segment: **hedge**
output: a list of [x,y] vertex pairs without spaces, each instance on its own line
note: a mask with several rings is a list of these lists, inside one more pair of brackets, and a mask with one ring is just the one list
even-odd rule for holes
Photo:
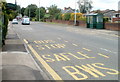
[[7,14],[5,14],[3,15],[3,19],[2,32],[2,45],[5,45],[5,41],[8,29],[8,18]]

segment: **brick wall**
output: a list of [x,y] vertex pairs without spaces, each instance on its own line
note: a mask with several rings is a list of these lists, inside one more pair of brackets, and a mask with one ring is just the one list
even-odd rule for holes
[[118,21],[120,21],[120,18],[112,18],[112,20],[113,22]]
[[[120,31],[120,23],[105,23],[104,25],[105,29],[111,30]],[[70,25],[74,25],[74,21],[70,21],[60,20],[45,20],[48,21],[58,23],[66,24]],[[86,21],[77,21],[76,27],[77,26],[86,27]]]
[[105,23],[105,29],[111,30],[120,31],[120,23]]
[[79,21],[79,26],[86,27],[86,21]]
[[[74,25],[74,21],[72,20],[68,21],[62,20],[54,20],[53,18],[52,22],[65,24],[72,25]],[[76,26],[79,26],[86,27],[86,22],[84,21],[76,21]]]

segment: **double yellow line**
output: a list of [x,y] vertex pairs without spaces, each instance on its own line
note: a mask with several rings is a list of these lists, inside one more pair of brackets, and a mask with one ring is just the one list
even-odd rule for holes
[[28,41],[26,39],[22,40],[27,44],[28,48],[31,50],[34,55],[44,67],[49,73],[53,78],[55,80],[62,80],[62,78],[49,66],[44,60],[33,48],[29,43],[28,45]]

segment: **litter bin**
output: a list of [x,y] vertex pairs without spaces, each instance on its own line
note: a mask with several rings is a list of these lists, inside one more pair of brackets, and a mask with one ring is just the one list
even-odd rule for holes
[[88,14],[86,15],[87,19],[86,24],[87,22],[87,28],[92,28],[99,29],[103,29],[104,28],[103,15],[104,14],[99,14],[101,13],[97,14],[99,13],[95,14]]

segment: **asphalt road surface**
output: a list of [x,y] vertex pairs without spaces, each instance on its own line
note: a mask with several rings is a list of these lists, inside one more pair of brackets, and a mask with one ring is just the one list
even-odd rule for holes
[[19,24],[12,27],[14,30],[24,42],[27,46],[29,51],[32,55],[40,67],[49,78],[53,80],[118,80],[118,36],[114,34],[112,34],[112,31],[106,30],[87,29],[87,28],[71,26],[67,25],[57,24],[41,23],[35,22],[31,22],[31,25],[23,25]]

